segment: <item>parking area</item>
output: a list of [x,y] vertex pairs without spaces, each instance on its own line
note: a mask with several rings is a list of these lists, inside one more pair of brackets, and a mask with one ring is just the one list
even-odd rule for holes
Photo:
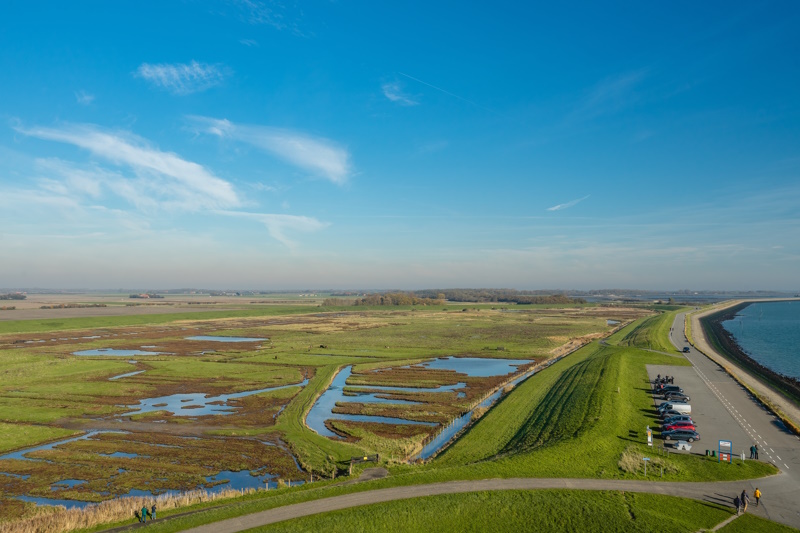
[[[691,453],[704,455],[706,449],[717,451],[719,440],[732,441],[734,454],[738,455],[744,452],[749,458],[749,447],[754,444],[734,418],[729,409],[735,409],[737,406],[726,405],[704,381],[693,366],[647,365],[647,371],[651,382],[659,375],[675,376],[674,384],[680,386],[690,398],[691,416],[696,424],[701,439],[693,443]],[[653,410],[654,445],[659,446],[661,441],[659,429],[660,423]],[[653,395],[654,407],[664,401],[659,395]],[[715,376],[705,376],[712,386]]]

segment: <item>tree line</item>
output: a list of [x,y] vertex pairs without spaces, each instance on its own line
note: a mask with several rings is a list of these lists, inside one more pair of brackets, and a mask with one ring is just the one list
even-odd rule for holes
[[510,289],[427,289],[415,292],[419,297],[443,299],[462,302],[489,303],[544,304],[577,304],[586,303],[585,299],[572,297],[562,294],[544,294],[540,291],[529,291]]

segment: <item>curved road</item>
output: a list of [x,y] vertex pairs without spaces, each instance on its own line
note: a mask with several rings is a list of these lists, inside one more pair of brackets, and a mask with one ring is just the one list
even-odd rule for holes
[[[511,478],[468,481],[456,481],[381,489],[338,496],[281,507],[226,520],[187,530],[191,533],[232,533],[296,518],[365,505],[426,496],[496,490],[570,489],[581,490],[611,490],[650,493],[683,497],[731,506],[732,498],[746,487],[751,491],[750,485],[757,480],[712,483],[674,482],[658,482],[619,480],[545,478]],[[775,490],[781,485],[784,474],[758,480],[759,486],[765,494],[776,494]],[[764,499],[758,510],[752,504],[747,511],[766,518]]]

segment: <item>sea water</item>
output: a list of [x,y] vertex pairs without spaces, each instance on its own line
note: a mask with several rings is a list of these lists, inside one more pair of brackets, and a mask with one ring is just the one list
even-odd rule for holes
[[733,319],[725,321],[721,324],[734,338],[739,345],[752,359],[778,373],[800,379],[800,301],[782,301],[780,302],[761,302],[752,304],[739,311]]

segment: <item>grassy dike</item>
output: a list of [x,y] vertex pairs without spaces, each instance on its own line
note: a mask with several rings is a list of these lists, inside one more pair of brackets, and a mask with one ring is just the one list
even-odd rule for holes
[[[646,479],[638,468],[637,454],[645,453],[658,457],[643,441],[646,424],[653,424],[652,401],[648,392],[646,364],[690,364],[685,359],[615,344],[623,341],[636,343],[650,337],[641,335],[641,321],[624,328],[608,339],[609,345],[592,343],[520,384],[438,459],[426,465],[392,467],[388,478],[367,483],[344,486],[327,481],[294,488],[245,495],[219,508],[220,502],[204,505],[218,507],[149,526],[151,532],[170,532],[285,505],[343,494],[394,486],[411,485],[452,480],[521,477],[575,477],[621,479]],[[648,470],[648,479],[655,481],[705,481],[755,478],[775,473],[774,466],[753,461],[722,465],[705,457],[673,454],[661,459],[665,468],[664,478],[654,469]],[[658,524],[658,510],[668,504],[665,496],[636,495],[643,504],[637,516],[650,516]],[[598,525],[614,519],[614,514],[624,501],[613,506],[599,505],[593,519]],[[699,517],[688,529],[684,526],[666,531],[687,531],[705,527],[702,517],[693,511],[686,511],[686,517]],[[596,496],[574,496],[578,492],[560,491],[579,501],[591,501]],[[384,515],[384,521],[374,524],[373,529],[380,529],[392,515]],[[662,321],[671,321],[675,313],[662,314]],[[629,335],[638,330],[638,340],[631,341]],[[468,495],[453,495],[450,505],[460,498]],[[542,506],[535,515],[540,518],[545,514]],[[658,322],[651,322],[649,327],[658,327]],[[549,433],[541,430],[552,425]]]
[[730,509],[719,506],[676,497],[608,491],[537,490],[539,491],[522,491],[482,492],[425,497],[371,505],[312,516],[275,524],[253,530],[273,533],[284,532],[300,532],[405,531],[426,532],[449,531],[515,531],[538,532],[567,531],[598,532],[693,532],[700,528],[709,529],[732,515]]

